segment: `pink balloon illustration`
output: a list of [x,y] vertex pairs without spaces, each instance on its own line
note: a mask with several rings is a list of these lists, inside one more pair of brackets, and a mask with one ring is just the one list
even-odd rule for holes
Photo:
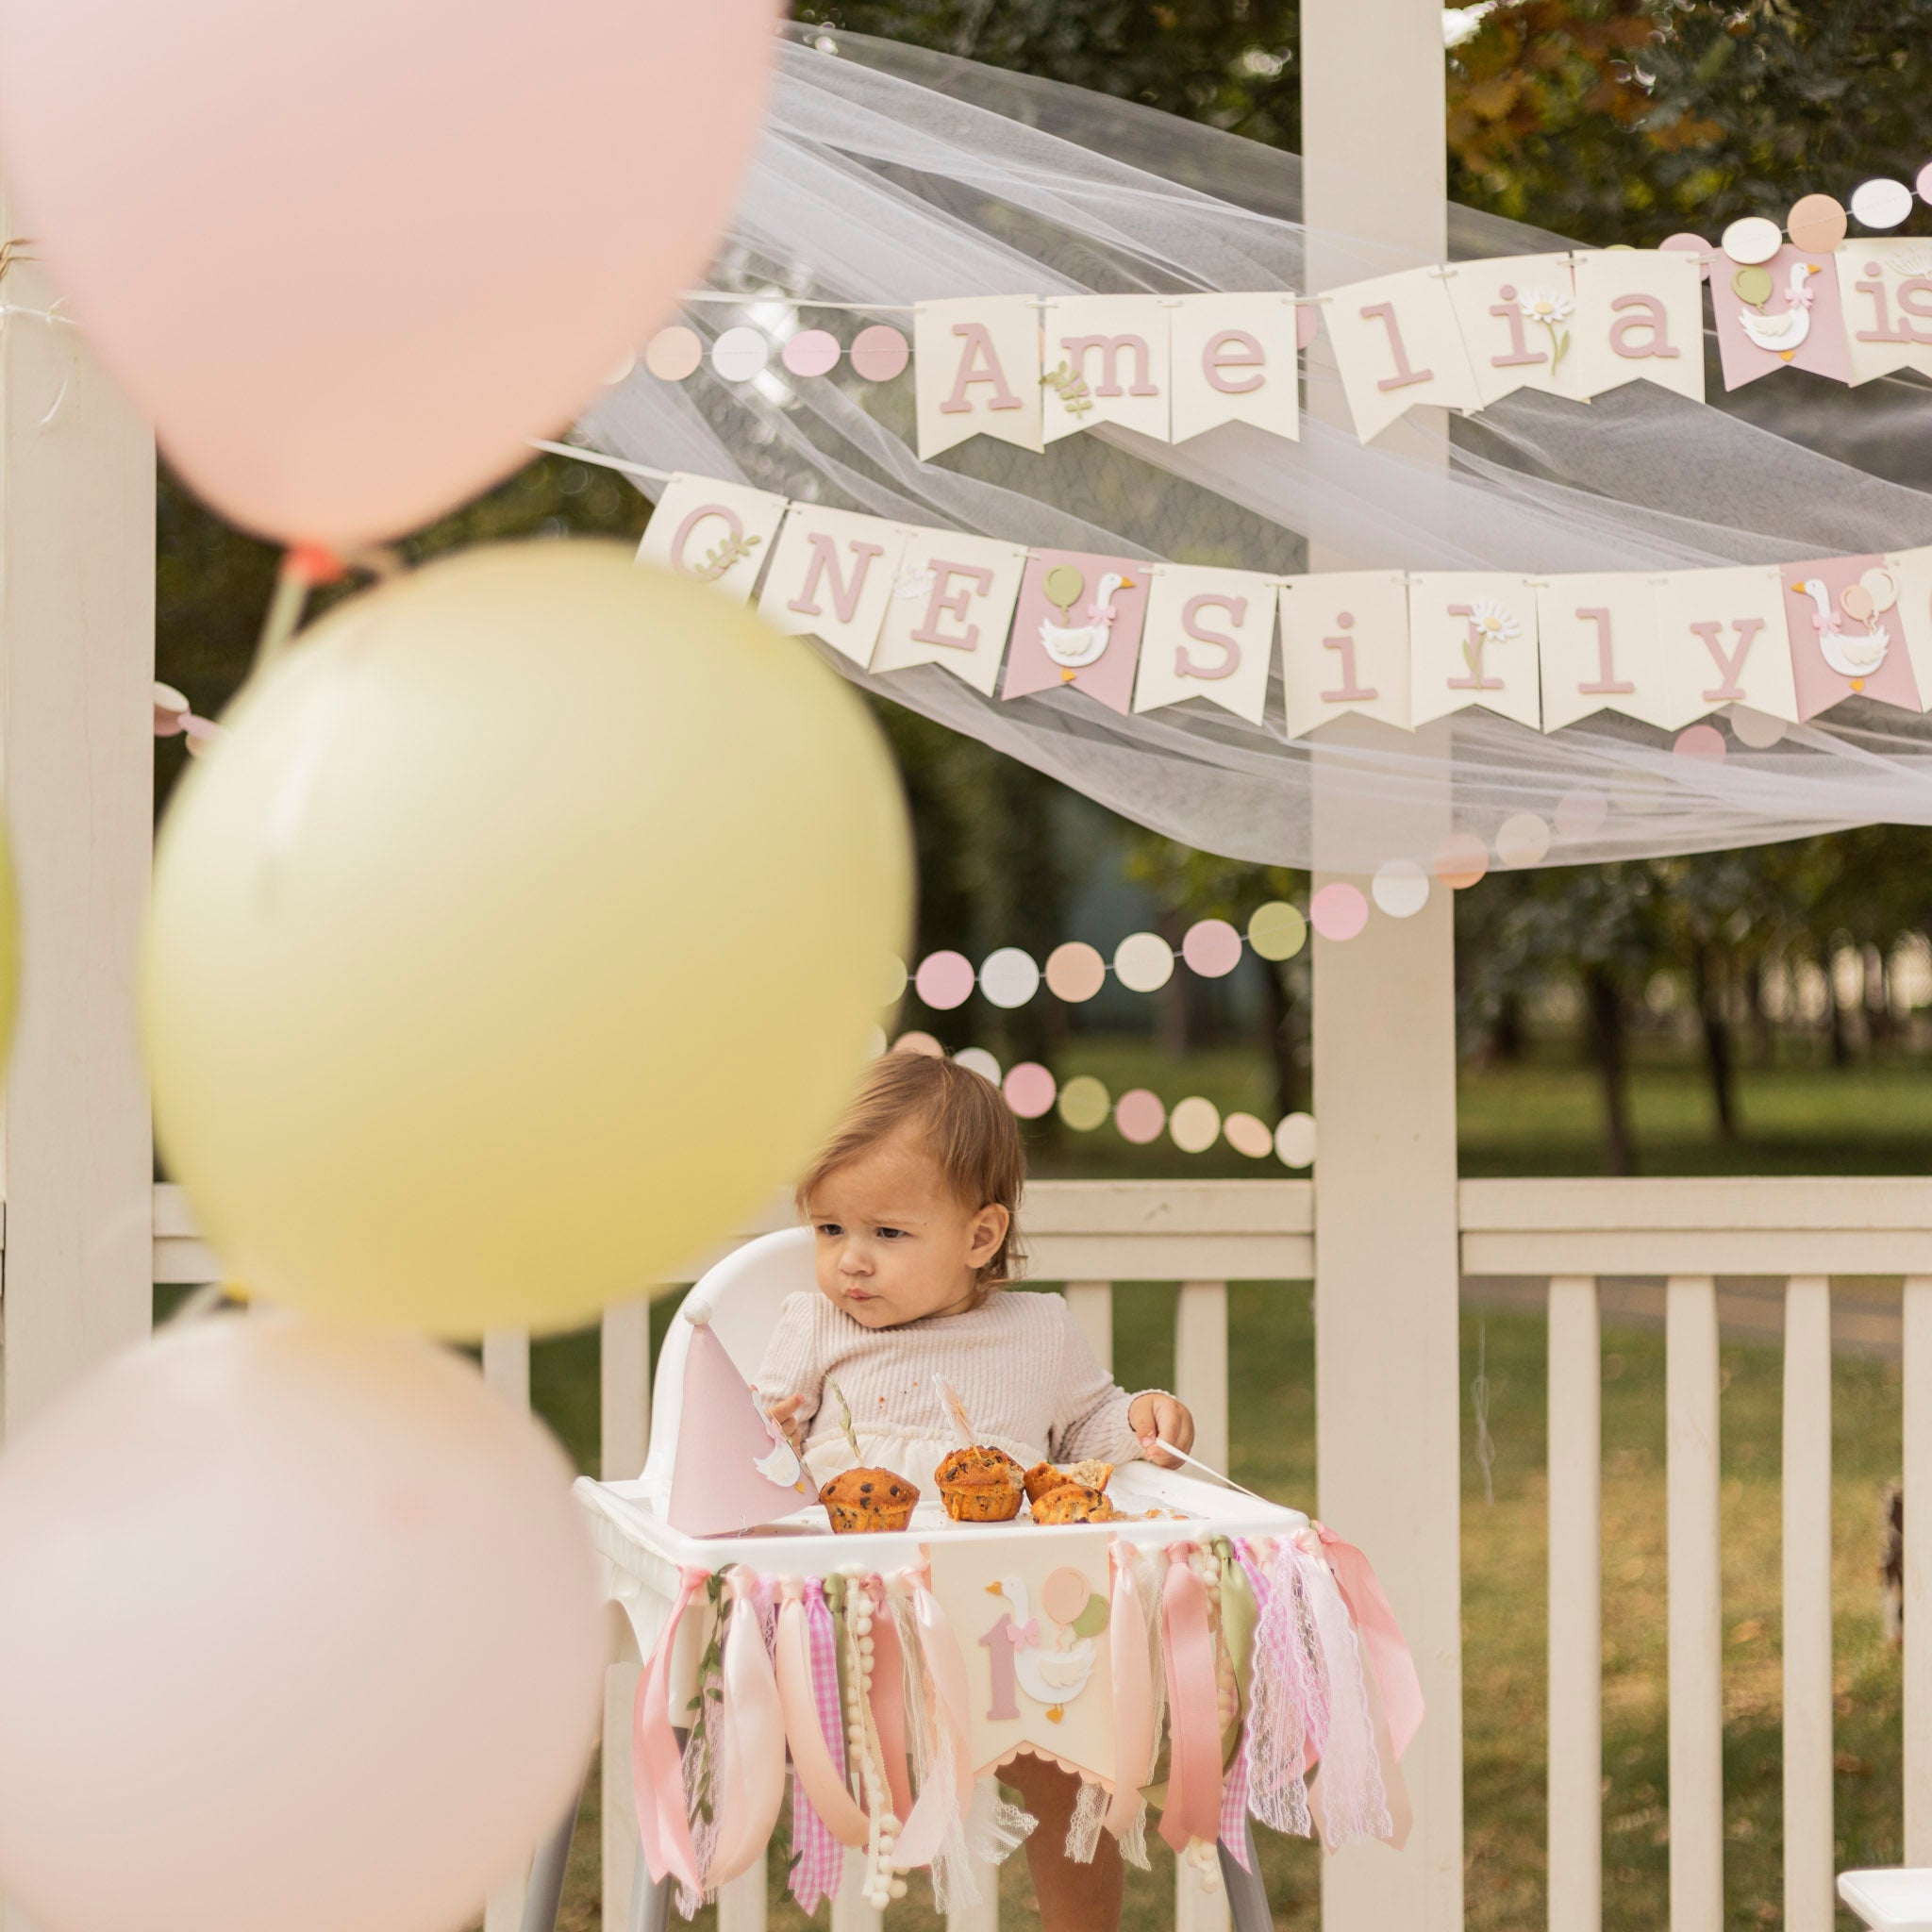
[[1874,614],[1875,605],[1873,593],[1862,582],[1846,587],[1840,595],[1840,602],[1844,614],[1859,622],[1866,622]]
[[1061,1625],[1071,1624],[1085,1607],[1091,1594],[1091,1589],[1085,1576],[1075,1568],[1061,1567],[1049,1574],[1041,1585],[1041,1601],[1049,1617]]
[[591,0],[535,8],[520,0],[338,0],[324,9],[234,0],[61,0],[60,6],[0,10],[0,156],[18,220],[92,345],[144,413],[175,468],[217,509],[252,531],[343,552],[425,524],[526,461],[525,440],[566,425],[703,271],[724,226],[761,118],[777,0]]

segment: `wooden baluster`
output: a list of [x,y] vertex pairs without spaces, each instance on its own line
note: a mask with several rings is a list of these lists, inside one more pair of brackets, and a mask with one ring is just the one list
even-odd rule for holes
[[1718,1326],[1714,1278],[1684,1275],[1667,1281],[1667,1429],[1670,1852],[1670,1932],[1709,1932],[1723,1924],[1723,1734]]
[[1601,1349],[1598,1283],[1591,1275],[1551,1279],[1548,1316],[1548,1932],[1602,1932],[1601,1433]]
[[766,1932],[768,1902],[768,1852],[760,1855],[743,1874],[723,1886],[719,1891],[717,1912],[718,1932]]
[[880,1932],[883,1915],[878,1908],[867,1903],[862,1895],[865,1863],[864,1855],[848,1851],[844,1860],[841,1883],[831,1903],[830,1919],[831,1932]]
[[[997,1932],[999,1918],[999,1868],[984,1861],[975,1861],[974,1867],[978,1887],[976,1898],[969,1905],[953,1905],[945,1916],[948,1932]],[[1014,1853],[1014,1857],[1024,1858],[1024,1853]]]
[[1903,1292],[1903,1474],[1905,1493],[1904,1666],[1904,1862],[1911,1866],[1932,1865],[1932,1275],[1907,1276]]
[[[600,1475],[606,1481],[634,1480],[641,1473],[647,1454],[651,1407],[648,1297],[608,1306],[602,1319],[600,1366]],[[639,1668],[635,1661],[612,1664],[607,1671],[601,1774],[602,1923],[608,1929],[628,1925],[638,1838],[628,1739]]]
[[1175,1393],[1193,1413],[1196,1434],[1193,1454],[1216,1471],[1228,1471],[1227,1299],[1226,1283],[1194,1281],[1181,1284],[1176,1307]]
[[1110,1373],[1113,1365],[1113,1291],[1111,1282],[1067,1282],[1063,1291],[1068,1307],[1100,1365]]
[[1830,1281],[1826,1276],[1792,1277],[1787,1285],[1782,1441],[1783,1815],[1785,1924],[1789,1932],[1830,1932],[1835,1921],[1832,1569],[1832,1376]]

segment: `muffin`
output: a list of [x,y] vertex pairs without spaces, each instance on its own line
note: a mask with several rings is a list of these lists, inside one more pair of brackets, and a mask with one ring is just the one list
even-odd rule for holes
[[987,1444],[952,1451],[934,1472],[948,1514],[955,1522],[1001,1522],[1016,1518],[1024,1491],[1024,1475],[1020,1465],[1004,1452]]
[[1065,1482],[1034,1501],[1031,1513],[1034,1523],[1048,1526],[1094,1522],[1103,1523],[1117,1520],[1117,1513],[1104,1491],[1088,1485]]
[[1104,1491],[1113,1472],[1113,1465],[1098,1459],[1089,1459],[1062,1469],[1047,1461],[1037,1463],[1024,1473],[1025,1491],[1029,1503],[1035,1503],[1057,1488],[1071,1483]]
[[881,1468],[859,1467],[841,1472],[821,1488],[818,1498],[827,1512],[834,1533],[846,1534],[904,1530],[908,1525],[921,1491],[903,1477]]

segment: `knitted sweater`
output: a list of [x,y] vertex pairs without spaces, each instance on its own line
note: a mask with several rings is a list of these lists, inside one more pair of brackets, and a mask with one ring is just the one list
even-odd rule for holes
[[866,1459],[924,1483],[927,1471],[957,1443],[957,1434],[932,1378],[941,1375],[958,1392],[978,1441],[1002,1448],[1026,1466],[1045,1456],[1064,1463],[1095,1457],[1116,1463],[1139,1457],[1139,1444],[1127,1418],[1131,1398],[1100,1367],[1061,1295],[1001,1289],[976,1309],[876,1329],[865,1327],[818,1291],[789,1296],[761,1360],[756,1385],[761,1404],[797,1394],[812,1473],[821,1480],[852,1462],[838,1422],[837,1404],[822,1397],[828,1377],[846,1397]]

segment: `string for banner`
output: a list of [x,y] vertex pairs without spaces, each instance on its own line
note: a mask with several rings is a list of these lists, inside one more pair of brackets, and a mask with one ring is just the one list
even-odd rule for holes
[[570,458],[592,465],[660,482],[671,482],[674,473],[609,456],[582,446],[534,438],[525,440],[529,447],[545,453]]
[[720,304],[748,307],[782,307],[791,308],[818,308],[856,313],[915,314],[920,305],[843,301],[770,293],[741,292],[708,290],[684,291],[678,299],[685,304]]

